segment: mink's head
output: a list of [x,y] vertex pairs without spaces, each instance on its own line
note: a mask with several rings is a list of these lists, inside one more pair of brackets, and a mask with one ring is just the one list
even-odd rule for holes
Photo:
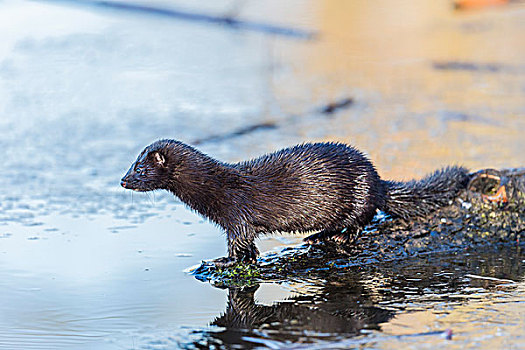
[[170,147],[174,142],[170,140],[162,140],[154,143],[145,148],[139,155],[137,159],[131,166],[121,181],[121,186],[127,189],[143,192],[159,189],[167,189],[169,181],[171,154]]

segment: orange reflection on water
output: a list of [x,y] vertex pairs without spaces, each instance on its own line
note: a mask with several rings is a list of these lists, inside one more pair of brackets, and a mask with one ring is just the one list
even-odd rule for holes
[[[383,177],[404,178],[421,175],[440,166],[450,164],[463,164],[472,168],[524,166],[522,151],[525,147],[525,139],[519,130],[525,130],[523,87],[525,83],[525,45],[523,45],[523,5],[517,4],[471,12],[456,11],[450,1],[390,1],[382,2],[333,0],[312,3],[313,25],[320,31],[319,40],[292,45],[288,42],[277,44],[279,54],[288,62],[293,62],[291,72],[278,75],[272,88],[284,111],[295,112],[298,99],[315,106],[349,95],[355,98],[356,105],[337,114],[319,139],[349,142],[368,153],[374,159]],[[305,135],[309,135],[311,126],[296,126]]]

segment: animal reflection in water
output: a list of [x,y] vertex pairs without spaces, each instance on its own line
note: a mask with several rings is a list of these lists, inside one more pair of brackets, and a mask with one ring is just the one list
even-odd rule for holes
[[206,342],[207,346],[223,344],[237,344],[248,347],[253,347],[253,342],[249,341],[249,337],[255,337],[260,338],[261,333],[271,341],[281,342],[285,341],[298,342],[304,341],[307,334],[311,342],[317,339],[332,340],[358,335],[363,328],[378,329],[378,325],[389,320],[394,316],[394,312],[374,306],[373,297],[363,285],[356,280],[349,281],[344,277],[344,287],[333,281],[329,282],[316,293],[312,294],[298,295],[270,306],[258,304],[255,298],[255,292],[259,289],[259,285],[241,288],[229,288],[227,306],[224,313],[211,322],[212,326],[224,327],[224,329],[205,333],[198,343]]

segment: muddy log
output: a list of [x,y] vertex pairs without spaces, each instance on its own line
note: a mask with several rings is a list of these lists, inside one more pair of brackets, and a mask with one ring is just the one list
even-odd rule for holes
[[486,169],[473,173],[469,185],[450,206],[443,208],[422,220],[408,222],[400,219],[393,219],[380,213],[364,231],[354,244],[344,248],[330,243],[311,246],[305,244],[266,254],[259,258],[258,268],[247,266],[240,266],[227,270],[220,270],[205,262],[192,272],[197,279],[210,281],[217,286],[227,286],[253,284],[264,281],[281,281],[291,277],[314,274],[320,271],[344,269],[354,266],[376,265],[397,260],[449,251],[465,251],[485,246],[504,245],[524,245],[525,231],[525,168],[500,170]]

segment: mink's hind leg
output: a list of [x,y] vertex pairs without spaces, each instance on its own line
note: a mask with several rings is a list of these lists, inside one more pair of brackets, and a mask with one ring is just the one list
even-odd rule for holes
[[361,230],[357,229],[343,228],[344,229],[334,231],[324,230],[304,238],[304,241],[309,244],[318,244],[322,242],[332,241],[338,244],[350,244],[355,242],[359,236]]
[[329,231],[324,230],[317,233],[308,236],[303,239],[303,241],[309,244],[318,244],[326,241],[335,233],[331,231]]

